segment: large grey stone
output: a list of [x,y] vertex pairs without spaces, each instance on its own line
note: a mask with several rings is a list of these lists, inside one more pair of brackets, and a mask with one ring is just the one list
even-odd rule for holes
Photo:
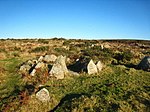
[[36,98],[41,101],[44,102],[46,102],[50,100],[50,97],[49,92],[46,88],[42,88],[41,90],[36,93]]
[[57,78],[58,79],[63,79],[66,74],[68,73],[68,69],[67,69],[65,61],[66,59],[65,55],[64,58],[62,55],[60,56],[55,60],[57,61],[53,64],[52,68],[49,73],[51,77],[52,76],[53,76]]
[[56,56],[52,54],[53,55],[45,55],[45,58],[44,56],[43,61],[48,62],[55,62],[57,58]]
[[96,65],[97,66],[97,70],[100,72],[102,70],[103,66],[101,62],[102,61],[98,61]]
[[145,71],[150,71],[150,56],[145,56],[138,65],[137,67],[140,69],[147,70]]
[[98,72],[97,67],[94,63],[93,60],[90,60],[90,61],[87,66],[88,75],[89,74],[94,74]]

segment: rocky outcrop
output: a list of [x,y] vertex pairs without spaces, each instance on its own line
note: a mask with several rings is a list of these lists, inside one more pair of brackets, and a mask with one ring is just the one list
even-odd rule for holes
[[142,69],[146,71],[150,71],[150,56],[145,56],[137,66],[138,69]]
[[26,74],[30,74],[31,76],[35,76],[37,71],[37,70],[45,68],[44,69],[46,68],[48,71],[49,67],[48,66],[49,62],[54,62],[55,61],[57,57],[56,56],[52,54],[53,55],[49,55],[41,56],[37,59],[29,60],[26,62],[21,66],[20,67],[19,71],[21,72],[19,73]]
[[41,101],[43,102],[47,102],[50,101],[50,97],[49,92],[46,88],[42,88],[41,90],[36,93],[36,98]]
[[[67,61],[66,56],[63,56],[61,55],[56,58],[58,59],[54,59],[57,57],[54,55],[44,55],[46,56],[41,56],[36,60],[37,59],[31,60],[29,60],[24,64],[20,67],[20,72],[24,74],[30,74],[31,76],[35,76],[37,72],[41,72],[40,73],[44,72],[44,70],[49,71],[50,76],[56,77],[56,79],[63,79],[65,76],[66,75],[79,76],[79,73],[85,72],[89,74],[93,74],[97,73],[101,71],[103,66],[101,62],[99,60],[96,65],[93,61],[93,60],[87,57],[81,57],[77,60],[76,60],[74,64],[70,65],[67,68],[66,63]],[[54,60],[56,61],[54,62],[53,62]]]
[[51,77],[52,76],[53,76],[57,78],[58,79],[63,79],[64,77],[68,72],[68,70],[65,62],[66,58],[65,56],[63,57],[62,55],[60,56],[55,60],[57,61],[53,64],[52,68],[49,73]]

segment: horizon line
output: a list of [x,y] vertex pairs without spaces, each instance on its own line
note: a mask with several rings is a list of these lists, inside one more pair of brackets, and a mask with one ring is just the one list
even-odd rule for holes
[[61,39],[75,39],[79,40],[77,39],[86,40],[150,40],[150,38],[116,38],[104,37],[102,38],[98,37],[100,38],[96,37],[95,38],[87,37],[59,37],[55,36],[51,37],[39,37],[33,36],[35,37],[25,36],[27,37],[22,36],[24,37],[0,37],[0,39],[52,39],[56,38]]

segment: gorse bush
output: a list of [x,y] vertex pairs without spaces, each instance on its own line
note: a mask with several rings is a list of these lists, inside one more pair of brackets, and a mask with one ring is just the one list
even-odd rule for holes
[[15,45],[14,50],[17,51],[21,51],[21,48],[20,47],[16,47]]
[[14,52],[11,54],[15,57],[19,57],[20,56],[18,52]]
[[72,53],[68,50],[64,48],[56,48],[53,50],[57,53],[55,54],[67,56]]
[[97,60],[101,59],[103,61],[107,63],[110,61],[111,61],[111,59],[113,55],[113,51],[110,49],[105,48],[103,49],[99,46],[93,46],[95,47],[90,47],[89,49],[89,47],[84,50],[82,50],[83,55],[91,57],[93,59]]
[[31,52],[41,52],[48,51],[49,50],[49,46],[40,46],[42,47],[37,47],[31,50]]
[[48,40],[44,39],[38,39],[38,42],[45,44],[48,44],[50,42]]
[[119,62],[117,63],[124,63],[128,62],[133,58],[133,54],[129,51],[124,51],[126,52],[115,53],[113,57]]
[[[34,77],[30,76],[28,76],[27,83],[29,84],[33,84],[31,85],[37,86],[38,84],[42,84],[46,83],[49,78],[48,70],[45,68],[41,69],[36,69],[36,75]],[[42,75],[41,76],[41,74],[42,74]]]
[[63,43],[63,45],[68,45],[73,41],[69,40],[65,40]]

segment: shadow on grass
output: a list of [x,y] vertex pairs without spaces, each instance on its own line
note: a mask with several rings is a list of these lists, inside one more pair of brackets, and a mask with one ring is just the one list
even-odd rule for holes
[[54,112],[60,107],[67,101],[71,102],[72,99],[81,97],[83,95],[90,97],[90,95],[88,94],[83,93],[79,94],[75,94],[77,93],[73,94],[75,93],[71,94],[68,94],[60,100],[59,104],[51,110],[48,112]]
[[137,65],[135,65],[131,63],[132,64],[122,64],[128,68],[132,68],[137,69]]
[[110,64],[115,65],[123,65],[128,68],[131,68],[138,69],[137,66],[137,65],[131,63],[127,64],[120,63],[116,63],[112,61],[112,63]]

